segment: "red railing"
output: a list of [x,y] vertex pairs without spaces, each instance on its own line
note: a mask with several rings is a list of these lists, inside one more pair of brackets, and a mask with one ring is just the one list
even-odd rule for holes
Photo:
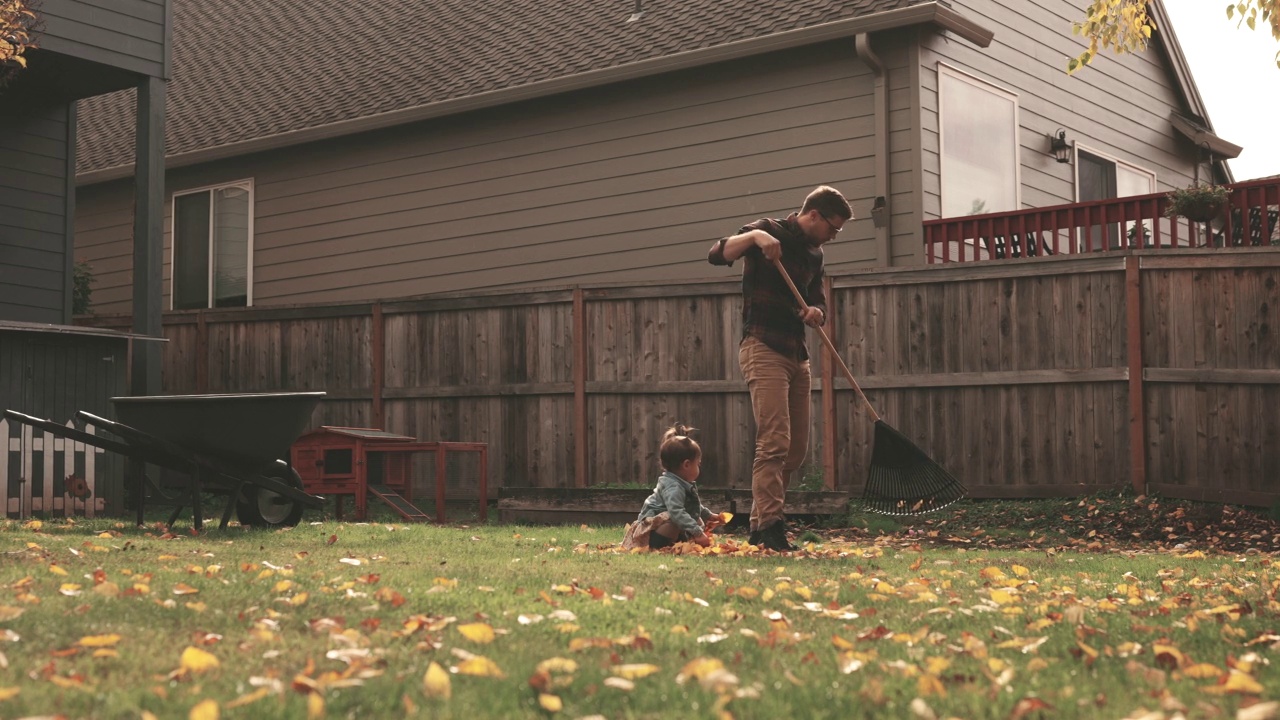
[[1181,218],[1170,219],[1163,216],[1168,200],[1164,193],[928,221],[924,222],[924,239],[928,263],[968,262],[1137,248],[1230,247],[1280,244],[1280,177],[1233,184],[1227,208],[1214,220],[1202,224]]

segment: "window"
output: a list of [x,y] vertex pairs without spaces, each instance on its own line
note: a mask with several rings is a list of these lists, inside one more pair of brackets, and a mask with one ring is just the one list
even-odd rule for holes
[[[1076,145],[1077,201],[1085,202],[1149,194],[1156,192],[1156,177],[1154,172],[1114,159],[1092,150]],[[1123,229],[1117,224],[1106,226],[1105,243],[1102,226],[1091,228],[1092,241],[1090,246],[1095,250],[1113,249],[1128,246],[1141,246],[1150,234],[1150,228],[1134,229],[1134,223],[1127,223]],[[1136,242],[1139,231],[1144,235],[1143,243],[1130,242],[1122,243],[1121,237]]]
[[174,309],[187,309],[221,307],[245,307],[252,304],[252,223],[253,190],[251,181],[237,183],[175,194],[173,199],[172,264],[171,302]]
[[1020,207],[1020,176],[1018,150],[1018,103],[1015,95],[940,63],[938,69],[940,142],[941,208],[943,218],[1014,210]]

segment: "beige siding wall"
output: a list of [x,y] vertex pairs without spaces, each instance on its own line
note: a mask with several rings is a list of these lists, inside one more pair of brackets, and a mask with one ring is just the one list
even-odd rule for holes
[[1158,191],[1190,183],[1194,150],[1172,128],[1168,117],[1172,110],[1186,111],[1164,50],[1154,45],[1147,54],[1118,56],[1103,54],[1088,68],[1070,77],[1065,74],[1066,61],[1084,49],[1083,40],[1071,34],[1071,22],[1083,17],[1083,2],[1043,0],[1033,3],[1010,0],[963,0],[953,5],[960,12],[995,32],[995,39],[987,50],[936,35],[923,37],[920,59],[924,217],[929,220],[940,216],[938,136],[937,63],[945,63],[1018,95],[1022,207],[1038,207],[1076,201],[1074,164],[1058,164],[1049,154],[1048,134],[1063,127],[1069,140],[1155,172]]
[[[874,186],[871,75],[856,59],[852,40],[745,60],[225,162],[169,171],[168,192],[251,178],[255,187],[254,296],[257,305],[386,298],[479,288],[555,286],[583,282],[660,282],[667,279],[723,278],[736,272],[707,266],[704,253],[715,239],[758,217],[783,215],[795,209],[811,186],[829,182],[847,192],[859,216],[867,218]],[[129,297],[131,189],[125,182],[81,188],[77,227],[78,254],[93,262],[98,278],[95,306],[99,312],[126,312]],[[875,263],[870,219],[856,221],[827,252],[833,271]],[[169,239],[166,235],[165,293],[169,293]]]

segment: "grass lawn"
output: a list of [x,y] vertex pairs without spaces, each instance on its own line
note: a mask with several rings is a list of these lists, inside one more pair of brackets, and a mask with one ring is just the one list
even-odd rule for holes
[[617,552],[622,529],[319,523],[279,532],[215,531],[198,536],[100,521],[0,524],[0,716],[209,718],[540,717],[931,718],[1234,717],[1243,706],[1260,718],[1280,694],[1280,578],[1272,554],[1099,548],[1017,549],[937,545],[903,531],[876,537],[828,531],[804,552],[784,556],[740,551],[741,536],[724,537],[716,555]]

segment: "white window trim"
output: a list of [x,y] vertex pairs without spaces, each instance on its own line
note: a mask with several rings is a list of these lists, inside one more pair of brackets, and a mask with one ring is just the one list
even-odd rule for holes
[[1013,92],[958,68],[943,62],[937,62],[937,85],[936,89],[938,118],[939,200],[940,208],[946,208],[945,187],[944,177],[946,177],[944,135],[945,119],[943,115],[942,88],[942,77],[945,75],[1009,99],[1013,105],[1013,138],[1015,154],[1014,180],[1015,184],[1015,210],[1022,210],[1021,155],[1021,129],[1019,96]]
[[[255,203],[255,194],[254,179],[248,178],[240,180],[175,191],[170,198],[170,250],[169,264],[170,270],[169,309],[173,311],[176,294],[174,289],[176,274],[175,256],[176,250],[176,201],[178,197],[227,188],[236,187],[246,189],[249,195],[249,199],[246,277],[246,307],[253,307],[254,273]],[[210,202],[210,213],[208,275],[206,295],[209,303],[213,302],[213,270],[214,263],[213,222],[214,218],[213,203]],[[204,309],[213,309],[211,305]]]
[[1155,171],[1146,168],[1120,159],[1107,153],[1077,142],[1073,142],[1074,201],[1080,202],[1079,154],[1081,151],[1114,163],[1118,166],[1122,166],[1137,173],[1150,176],[1151,180],[1152,193],[1158,192],[1157,175]]

